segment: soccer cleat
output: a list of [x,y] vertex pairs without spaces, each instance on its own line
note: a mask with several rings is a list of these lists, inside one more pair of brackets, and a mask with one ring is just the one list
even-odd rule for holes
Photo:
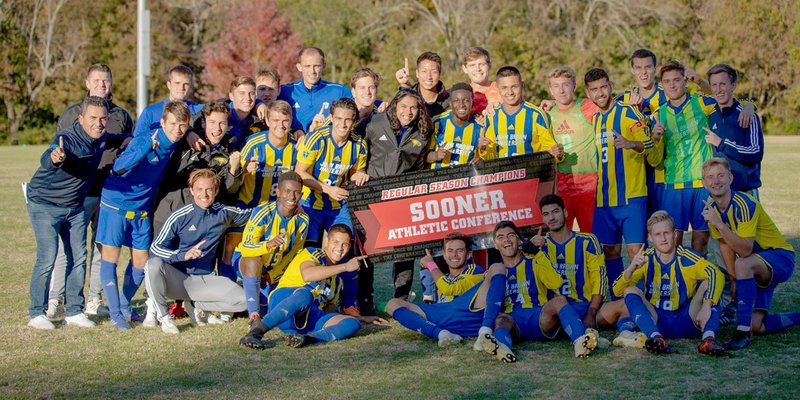
[[438,338],[438,347],[448,347],[452,345],[456,345],[460,343],[464,339],[460,336],[452,333],[446,330],[442,330]]
[[478,337],[484,352],[493,356],[498,360],[507,363],[513,363],[517,361],[517,359],[513,352],[504,344],[496,340],[496,339],[491,333],[485,333]]
[[103,317],[108,317],[109,313],[108,308],[103,305],[100,298],[92,298],[87,301],[85,308],[84,313],[88,315]]
[[169,334],[179,334],[180,332],[178,328],[175,324],[173,319],[171,315],[168,314],[164,316],[159,320],[163,332]]
[[64,316],[65,312],[64,306],[58,298],[54,299],[48,300],[48,306],[45,315],[48,319],[56,319]]
[[653,354],[669,354],[673,352],[672,349],[662,336],[659,335],[654,337],[647,339],[645,343],[645,347],[647,351]]
[[750,345],[752,341],[750,333],[737,330],[734,334],[733,338],[722,346],[727,350],[740,350]]
[[313,335],[297,334],[291,334],[284,337],[284,342],[286,346],[294,348],[300,348],[317,342],[318,340]]
[[43,330],[54,330],[55,328],[54,324],[44,315],[40,315],[30,319],[27,325],[33,328]]
[[722,346],[716,343],[716,341],[714,337],[709,336],[702,340],[702,341],[697,347],[699,352],[702,354],[714,356],[720,356],[727,355],[726,349]]
[[170,304],[169,311],[168,309],[170,315],[172,315],[174,319],[178,319],[188,315],[187,314],[182,301],[176,301],[176,302],[171,305]]
[[476,340],[473,345],[473,350],[479,352],[483,352],[484,350],[483,343],[480,336],[482,336],[483,335],[479,335],[479,336]]
[[349,306],[343,310],[342,314],[354,317],[360,317],[361,315],[360,310],[355,306]]
[[72,325],[77,326],[83,328],[92,328],[96,326],[95,322],[91,321],[84,313],[80,313],[75,315],[65,317],[65,325]]
[[613,345],[623,347],[640,348],[644,348],[647,338],[645,334],[641,332],[635,332],[627,330],[622,330],[619,334],[613,341]]
[[240,339],[240,345],[246,347],[257,349],[263,349],[266,347],[261,340],[264,334],[269,330],[260,317],[251,318],[249,331],[245,336]]
[[590,328],[585,331],[586,333],[578,338],[573,342],[575,354],[576,358],[584,358],[588,357],[593,350],[597,348],[597,339],[598,335],[596,330]]

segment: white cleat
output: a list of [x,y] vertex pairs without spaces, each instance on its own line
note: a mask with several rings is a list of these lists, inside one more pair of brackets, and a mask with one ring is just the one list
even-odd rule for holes
[[452,345],[456,345],[462,342],[463,338],[460,336],[452,333],[446,330],[442,330],[438,336],[438,343],[439,347],[448,347]]
[[220,315],[220,319],[223,323],[227,323],[232,321],[233,319],[233,313],[229,312],[221,312]]
[[159,320],[161,325],[162,331],[168,334],[179,334],[180,332],[178,328],[175,324],[172,315],[168,314]]
[[33,328],[43,330],[54,330],[55,328],[54,324],[44,315],[41,315],[30,319],[27,325]]
[[96,326],[96,323],[88,318],[85,313],[81,313],[74,315],[65,317],[65,321],[66,325],[72,325],[77,326],[83,328],[92,328]]
[[625,330],[620,332],[618,336],[613,340],[613,345],[622,347],[641,348],[645,348],[645,344],[647,340],[647,338],[645,334],[641,332],[636,332]]
[[[207,323],[210,325],[221,325],[227,323],[220,317],[218,317],[212,313],[207,313]],[[225,313],[222,313],[223,317]]]

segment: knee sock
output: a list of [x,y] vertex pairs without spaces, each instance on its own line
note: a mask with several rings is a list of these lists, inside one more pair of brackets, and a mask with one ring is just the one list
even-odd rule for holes
[[623,258],[615,258],[613,259],[606,259],[606,270],[608,281],[608,292],[612,300],[616,300],[620,298],[620,297],[613,295],[613,284],[618,277],[624,272]]
[[783,330],[794,326],[800,324],[800,312],[785,312],[787,313],[769,314],[764,318],[763,323],[767,334]]
[[629,313],[638,327],[650,338],[660,334],[649,310],[645,305],[641,297],[635,294],[628,294],[624,296],[624,300]]
[[296,314],[306,308],[313,305],[314,298],[310,290],[303,288],[301,288],[296,290],[293,294],[282,301],[269,311],[270,312],[261,319],[267,327],[272,329],[291,318]]
[[102,288],[105,295],[109,310],[110,316],[112,319],[116,317],[120,314],[120,299],[116,272],[117,264],[105,260],[101,260],[100,265],[100,276]]
[[627,331],[631,331],[631,332],[635,331],[636,326],[631,317],[627,316],[623,317],[620,317],[617,322],[617,326],[618,332]]
[[137,268],[133,267],[130,261],[126,269],[122,290],[122,295],[120,298],[120,308],[124,311],[130,312],[130,302],[141,285],[144,278],[144,268]]
[[246,301],[248,313],[248,315],[252,315],[254,313],[259,313],[259,293],[260,277],[251,277],[242,275],[242,278]]
[[586,332],[586,328],[578,315],[569,303],[558,312],[561,325],[572,341],[576,340]]
[[504,327],[499,328],[495,329],[493,334],[496,340],[501,343],[505,344],[510,350],[512,347],[512,339],[511,334],[509,329]]
[[426,336],[434,339],[438,339],[438,335],[443,330],[417,313],[404,307],[400,307],[393,313],[392,317],[405,327],[411,330],[416,331]]
[[360,329],[361,325],[357,319],[350,317],[343,319],[335,325],[325,327],[317,331],[311,333],[318,341],[328,342],[347,338],[355,334]]
[[236,283],[237,278],[235,270],[232,265],[225,263],[220,259],[218,262],[218,271],[219,275],[227,278]]
[[482,326],[490,329],[494,329],[495,320],[499,314],[505,298],[506,290],[506,278],[505,274],[499,274],[492,276],[486,296],[486,303],[482,325]]
[[707,337],[715,337],[720,325],[720,321],[722,310],[719,304],[712,307],[710,317],[706,324],[703,328],[702,338],[704,339]]
[[749,278],[745,279],[736,279],[737,303],[737,330],[743,331],[749,333],[751,329],[752,317],[754,307],[756,292],[756,283],[754,278]]

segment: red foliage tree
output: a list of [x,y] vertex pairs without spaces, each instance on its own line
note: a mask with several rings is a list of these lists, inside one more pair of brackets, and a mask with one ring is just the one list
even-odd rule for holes
[[208,46],[203,52],[201,60],[205,68],[200,78],[203,84],[198,96],[207,101],[227,96],[230,83],[237,75],[253,76],[260,66],[269,65],[278,70],[284,84],[297,76],[295,65],[295,56],[301,47],[299,35],[291,30],[289,18],[281,15],[274,0],[250,0],[245,2],[240,2],[241,6],[230,9],[226,16],[226,28],[217,40]]

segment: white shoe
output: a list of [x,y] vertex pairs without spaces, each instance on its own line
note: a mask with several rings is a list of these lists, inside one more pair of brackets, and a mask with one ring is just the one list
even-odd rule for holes
[[155,307],[153,298],[148,298],[146,301],[147,308],[145,317],[143,321],[143,327],[148,328],[154,328],[158,326],[158,321]]
[[442,330],[439,335],[438,339],[438,343],[439,347],[448,347],[452,345],[457,345],[464,339],[460,336],[452,333],[446,330]]
[[[213,313],[207,313],[207,323],[210,325],[219,325],[227,323],[223,320],[223,318],[215,316]],[[221,313],[223,317],[225,313]]]
[[48,302],[48,307],[44,315],[49,319],[56,319],[64,315],[65,309],[63,305],[58,298],[54,299],[50,299]]
[[[196,307],[194,307],[194,313],[193,311],[194,317],[193,322],[196,321],[196,325],[201,326],[206,326],[209,322],[211,313],[207,312]],[[187,312],[189,311],[187,308]]]
[[84,313],[88,315],[103,317],[108,317],[109,313],[108,309],[102,304],[102,300],[99,298],[94,298],[87,301],[85,308]]
[[95,322],[91,321],[84,313],[80,313],[75,315],[65,317],[65,321],[66,325],[74,325],[83,328],[92,328],[96,326]]
[[626,330],[622,330],[619,334],[613,341],[613,345],[623,347],[641,348],[645,348],[645,344],[647,340],[647,336],[641,332],[635,332]]
[[229,312],[221,312],[220,314],[220,318],[219,318],[223,323],[227,323],[232,321],[233,317],[233,313]]
[[180,332],[178,328],[175,324],[173,319],[171,315],[167,314],[159,320],[161,324],[162,332],[169,334],[179,334]]
[[27,325],[33,328],[43,330],[54,330],[55,328],[54,324],[44,315],[41,315],[30,319]]
[[473,345],[473,350],[478,352],[482,352],[484,351],[483,344],[479,336],[479,339],[478,337]]
[[191,324],[194,326],[200,326],[205,325],[205,323],[197,319],[198,311],[194,306],[190,300],[186,300],[183,302],[183,306],[186,312],[190,319]]

